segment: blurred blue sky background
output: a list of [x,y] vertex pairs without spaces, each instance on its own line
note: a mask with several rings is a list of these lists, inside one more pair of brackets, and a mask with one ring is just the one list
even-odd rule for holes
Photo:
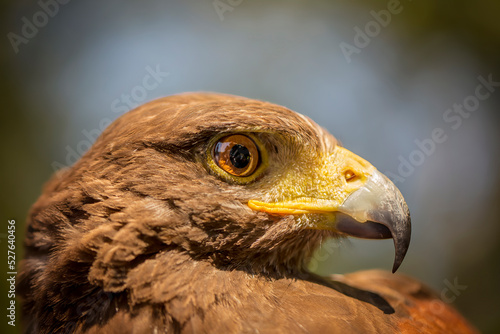
[[[496,88],[458,124],[445,119],[448,109],[471,100],[481,82],[478,77],[500,82],[499,62],[500,42],[499,4],[493,1],[468,2],[462,1],[266,1],[208,0],[186,1],[113,1],[59,2],[57,12],[43,21],[43,6],[33,1],[6,1],[2,6],[2,28],[5,35],[2,46],[2,145],[1,205],[3,226],[9,217],[18,221],[18,247],[27,211],[56,167],[73,162],[73,153],[86,148],[88,139],[130,107],[124,93],[137,105],[155,98],[185,91],[213,91],[241,95],[281,104],[310,117],[337,137],[346,147],[370,161],[380,170],[402,177],[397,183],[409,205],[413,220],[412,244],[400,271],[423,280],[439,292],[455,279],[467,287],[452,303],[484,332],[500,332],[498,315],[500,291],[499,251],[500,147],[499,119],[500,87]],[[349,240],[325,246],[310,265],[321,274],[340,273],[376,267],[391,269],[393,255],[392,241]],[[436,128],[447,138],[425,154],[415,141],[429,143]],[[366,32],[365,45],[346,58],[341,45],[355,46],[359,30]],[[24,18],[40,25],[32,38],[23,37]],[[160,71],[155,84],[145,88],[144,79],[152,71]],[[413,159],[412,171],[403,177],[400,171],[402,162]]]

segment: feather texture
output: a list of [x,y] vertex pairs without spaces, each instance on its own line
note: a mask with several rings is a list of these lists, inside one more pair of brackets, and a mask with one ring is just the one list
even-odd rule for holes
[[[183,94],[153,101],[126,114],[109,126],[89,151],[72,168],[58,172],[45,187],[41,196],[31,209],[25,243],[26,256],[22,263],[19,288],[23,299],[25,329],[30,333],[354,333],[475,333],[474,329],[452,308],[440,301],[428,288],[409,278],[380,271],[368,271],[326,279],[309,273],[305,268],[308,259],[324,238],[339,237],[333,231],[304,229],[289,216],[275,216],[251,210],[245,203],[251,198],[264,197],[283,176],[285,169],[298,163],[296,158],[306,151],[313,156],[320,156],[336,147],[336,140],[312,121],[285,108],[264,102],[220,94]],[[205,163],[208,142],[217,134],[252,131],[264,144],[272,162],[262,178],[255,182],[244,185],[227,182],[211,172]]]

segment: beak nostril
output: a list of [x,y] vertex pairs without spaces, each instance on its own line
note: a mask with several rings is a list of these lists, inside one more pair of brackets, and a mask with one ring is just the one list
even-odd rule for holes
[[347,170],[344,174],[344,176],[347,182],[354,180],[357,176],[352,170]]

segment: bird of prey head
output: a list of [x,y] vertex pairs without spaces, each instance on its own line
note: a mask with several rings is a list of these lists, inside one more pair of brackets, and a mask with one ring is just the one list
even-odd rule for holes
[[252,275],[266,275],[277,278],[304,272],[307,259],[324,238],[348,236],[376,239],[394,238],[395,250],[394,272],[403,260],[410,241],[410,215],[402,196],[396,187],[369,162],[345,149],[324,129],[308,118],[281,106],[235,96],[202,93],[176,95],[148,103],[122,116],[107,128],[92,147],[75,165],[53,177],[30,212],[26,240],[26,257],[22,266],[21,282],[29,328],[38,330],[61,329],[73,320],[75,328],[83,328],[78,319],[85,318],[99,322],[113,312],[114,307],[101,307],[103,313],[97,314],[71,306],[96,303],[88,297],[103,291],[114,296],[118,308],[146,303],[145,290],[154,285],[162,296],[175,293],[162,284],[187,258],[193,266],[204,263],[222,272],[239,270]]

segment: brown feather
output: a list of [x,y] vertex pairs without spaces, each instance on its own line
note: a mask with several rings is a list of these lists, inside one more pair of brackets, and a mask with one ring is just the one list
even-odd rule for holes
[[[42,195],[31,209],[25,243],[27,257],[23,260],[19,287],[24,303],[24,319],[26,331],[32,333],[74,332],[79,333],[222,333],[251,332],[268,333],[371,333],[394,332],[417,333],[445,332],[470,333],[475,332],[457,312],[437,299],[427,288],[409,278],[376,271],[362,272],[326,280],[305,271],[306,261],[323,239],[337,236],[331,231],[300,229],[290,217],[278,217],[250,210],[244,203],[269,191],[272,181],[281,178],[281,168],[304,150],[320,155],[336,147],[335,139],[312,121],[285,108],[264,102],[220,94],[183,94],[153,101],[126,114],[109,126],[90,150],[72,168],[59,172],[46,186]],[[227,183],[209,171],[203,162],[208,140],[214,135],[239,131],[255,133],[272,154],[273,161],[263,181],[242,185]],[[439,304],[440,313],[432,308]]]

